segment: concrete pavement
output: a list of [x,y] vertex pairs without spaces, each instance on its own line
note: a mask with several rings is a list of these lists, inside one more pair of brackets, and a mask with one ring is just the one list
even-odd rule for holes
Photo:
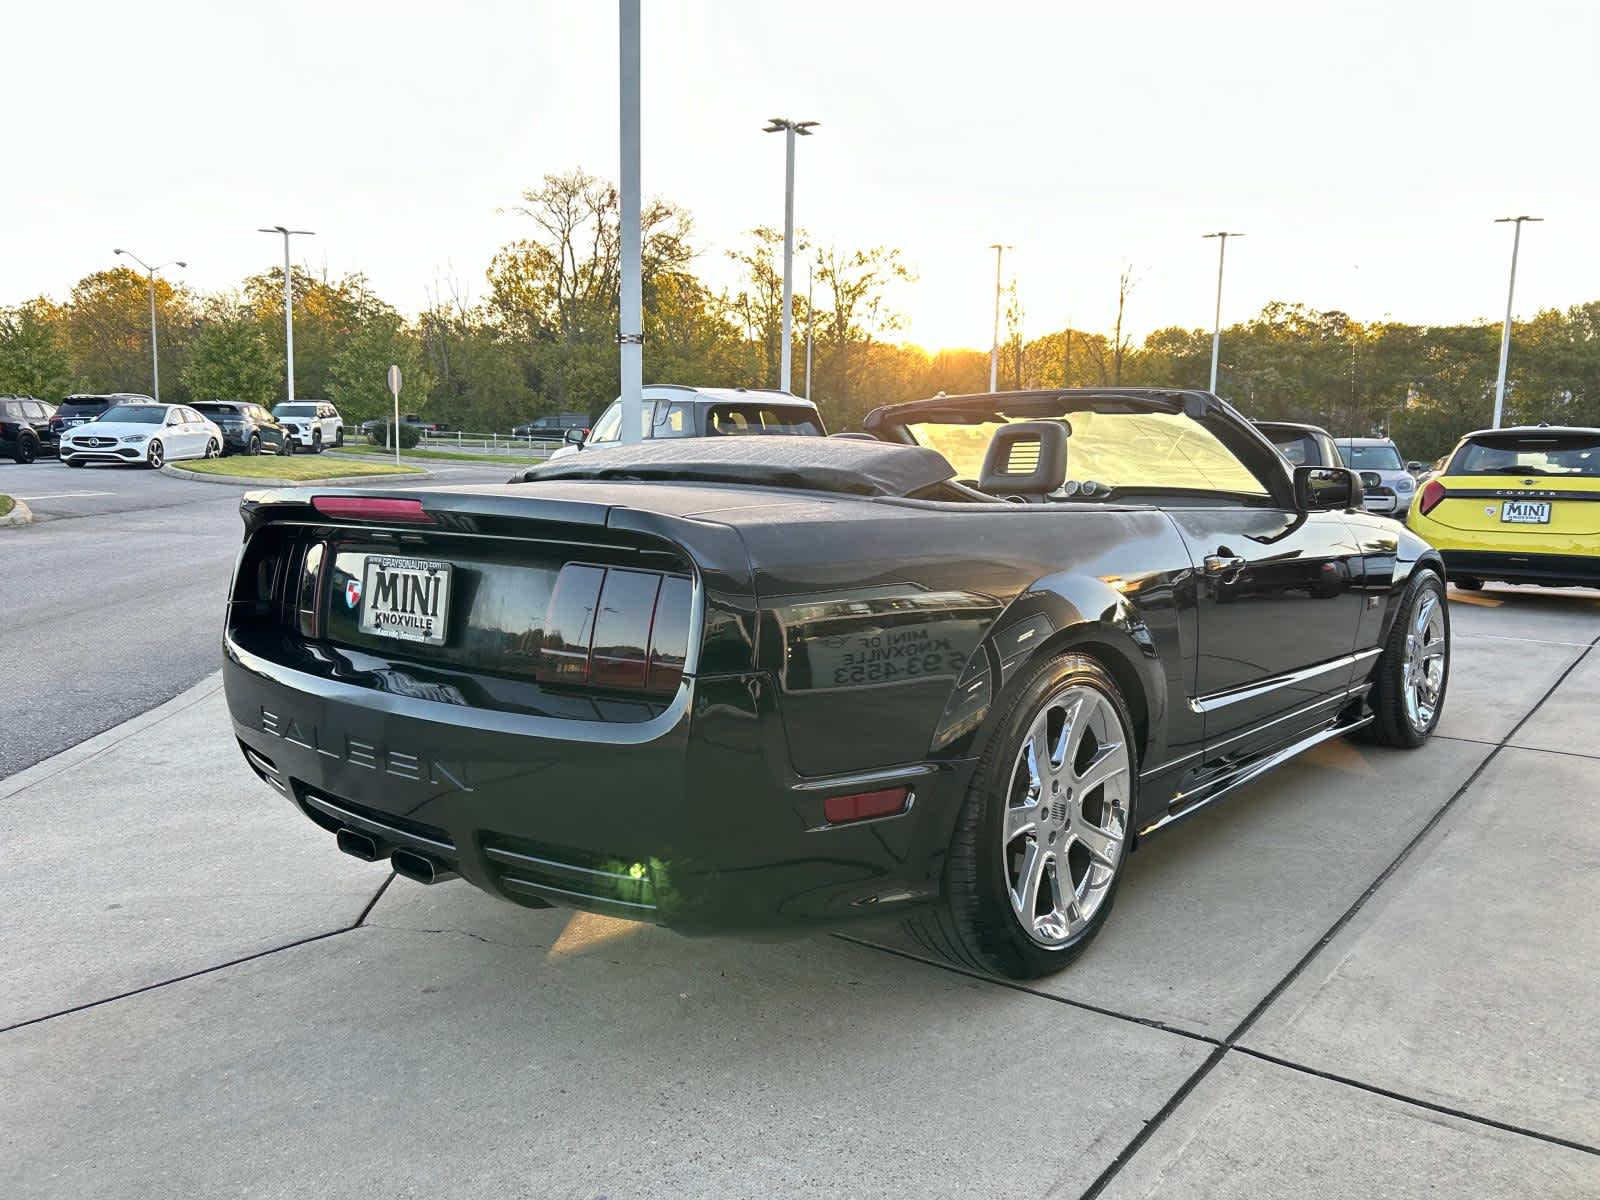
[[1336,741],[1154,840],[1133,858],[1111,922],[1075,968],[1032,988],[1003,984],[925,961],[892,930],[775,944],[696,939],[590,916],[520,910],[456,883],[425,889],[354,861],[237,763],[215,683],[207,681],[163,709],[0,783],[0,831],[11,857],[0,881],[6,948],[0,967],[0,1196],[480,1194],[590,1196],[1592,1196],[1600,1194],[1600,946],[1592,919],[1600,894],[1599,598],[1493,589],[1451,604],[1459,645],[1447,711],[1454,732],[1411,754]]

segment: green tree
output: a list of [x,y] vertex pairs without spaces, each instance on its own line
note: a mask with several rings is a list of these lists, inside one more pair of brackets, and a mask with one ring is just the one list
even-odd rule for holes
[[59,308],[41,297],[13,308],[0,309],[0,392],[12,392],[57,402],[72,387],[72,365],[61,331],[62,314]]
[[246,318],[233,317],[206,324],[196,338],[184,375],[184,382],[190,395],[197,400],[231,400],[270,405],[279,393],[279,367],[258,324]]
[[[150,345],[151,323],[147,278],[127,268],[119,267],[87,275],[75,285],[65,309],[64,334],[78,386],[95,391],[153,391]],[[200,318],[192,294],[160,277],[155,282],[156,312],[161,377],[165,384],[163,399],[181,401],[188,398],[181,377]]]
[[392,364],[399,366],[403,375],[402,413],[422,410],[433,381],[424,364],[420,344],[398,315],[391,310],[371,319],[344,340],[334,355],[327,395],[337,405],[348,427],[366,419],[383,417],[392,411],[392,401],[387,385],[387,368]]

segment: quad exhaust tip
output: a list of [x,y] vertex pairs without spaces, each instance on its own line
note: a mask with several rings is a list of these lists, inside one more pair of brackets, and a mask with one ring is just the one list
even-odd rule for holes
[[367,862],[379,862],[388,854],[388,848],[370,835],[348,827],[342,827],[336,831],[336,844],[342,852]]
[[441,861],[420,853],[401,849],[393,852],[390,858],[391,864],[396,874],[419,883],[430,885],[456,878],[457,873]]

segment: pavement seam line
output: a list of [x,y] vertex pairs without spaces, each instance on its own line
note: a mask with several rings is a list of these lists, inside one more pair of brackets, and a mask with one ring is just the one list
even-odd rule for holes
[[[1522,728],[1600,643],[1597,636],[1566,668],[1511,729],[1489,752],[1375,879],[1256,1006],[1252,1008],[1212,1055],[1191,1075],[1082,1194],[1081,1200],[1095,1200],[1133,1156],[1231,1049],[1250,1054],[1236,1043],[1287,989],[1392,876],[1486,770]],[[1454,1114],[1466,1120],[1499,1128],[1501,1123],[1462,1112]],[[1426,1108],[1430,1105],[1396,1093],[1393,1097]],[[1281,1065],[1316,1073],[1285,1060]]]
[[865,940],[850,934],[836,933],[832,937],[848,943],[993,985],[1095,1014],[1137,1025],[1215,1047],[1221,1047],[1222,1043],[1216,1038],[1172,1025],[1155,1018],[1143,1017],[1099,1006],[1073,998],[1032,988],[1018,982],[976,971],[948,962],[922,956],[899,948]]
[[391,870],[390,874],[386,877],[358,916],[352,928],[359,928],[364,924],[367,918],[396,877],[396,873]]
[[1600,1158],[1600,1148],[1552,1134],[1509,1123],[1442,1104],[1422,1099],[1332,1072],[1312,1067],[1244,1046],[1231,1046],[1229,1050],[1279,1066],[1427,1110],[1574,1150]]

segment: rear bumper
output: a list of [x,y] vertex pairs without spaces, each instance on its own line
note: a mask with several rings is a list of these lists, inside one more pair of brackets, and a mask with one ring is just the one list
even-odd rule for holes
[[1486,580],[1559,586],[1600,586],[1600,556],[1529,554],[1443,549],[1439,552],[1451,577],[1471,577]]
[[228,640],[224,684],[236,737],[253,770],[326,831],[350,825],[388,845],[431,855],[486,892],[527,905],[555,904],[653,922],[691,933],[816,928],[903,912],[937,898],[951,829],[972,764],[890,766],[914,789],[910,809],[894,818],[829,827],[821,815],[825,796],[865,788],[858,780],[806,780],[791,770],[773,690],[759,674],[685,680],[672,705],[649,721],[567,720],[493,711],[378,691],[300,672],[260,658]]

